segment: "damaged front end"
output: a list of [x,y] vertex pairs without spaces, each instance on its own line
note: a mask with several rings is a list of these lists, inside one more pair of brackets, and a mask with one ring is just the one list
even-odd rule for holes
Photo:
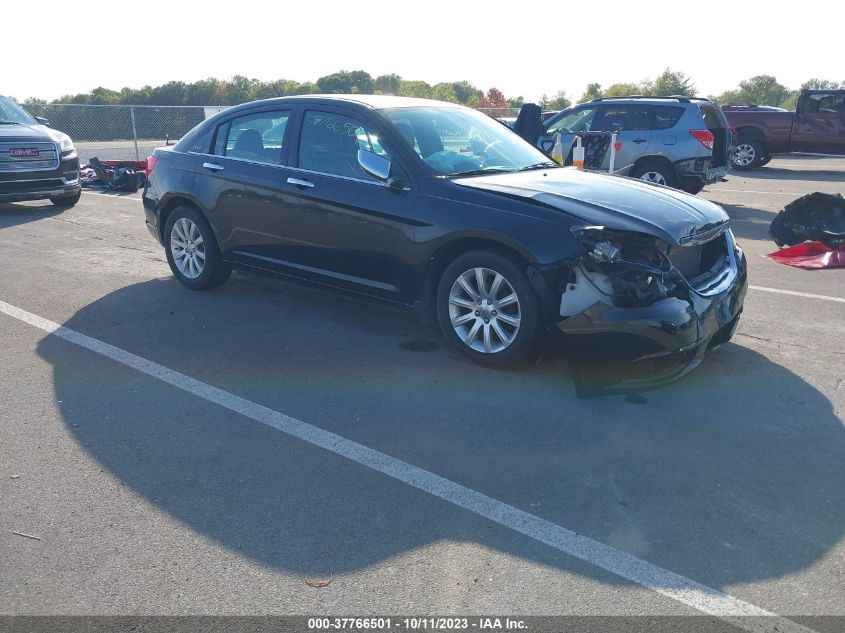
[[747,285],[744,257],[726,223],[686,239],[683,244],[672,244],[647,234],[612,230],[601,226],[577,226],[571,230],[583,246],[583,252],[571,262],[569,279],[561,295],[559,328],[565,335],[579,395],[607,391],[630,391],[656,386],[679,378],[696,367],[706,351],[728,341],[736,328]]

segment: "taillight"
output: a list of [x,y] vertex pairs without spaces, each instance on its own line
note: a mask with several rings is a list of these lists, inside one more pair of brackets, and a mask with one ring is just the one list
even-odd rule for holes
[[158,160],[156,156],[152,155],[147,157],[146,161],[146,165],[145,174],[148,179],[152,171],[156,165]]
[[706,147],[707,149],[712,150],[714,146],[714,142],[715,138],[714,134],[710,131],[705,129],[706,130],[690,130],[690,134],[694,137]]

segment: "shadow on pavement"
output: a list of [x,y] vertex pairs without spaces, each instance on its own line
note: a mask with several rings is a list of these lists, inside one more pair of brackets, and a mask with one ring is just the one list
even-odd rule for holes
[[[789,180],[818,181],[828,183],[833,186],[840,185],[845,181],[845,170],[835,170],[804,168],[792,169],[781,167],[764,166],[759,169],[741,172],[732,172],[732,179],[763,180],[773,180],[780,179]],[[825,190],[824,185],[820,185],[820,190]]]
[[2,229],[27,223],[58,215],[68,210],[65,208],[59,208],[46,200],[35,203],[31,202],[27,203],[0,203],[0,230]]
[[[719,202],[718,204],[724,209],[731,219],[731,228],[734,234],[738,238],[767,241],[771,242],[771,238],[768,233],[770,225],[777,213],[746,206],[741,204],[730,204]],[[772,241],[772,251],[778,248]]]
[[[172,280],[155,280],[124,287],[81,309],[65,325],[272,408],[375,448],[649,561],[715,587],[782,577],[816,564],[845,534],[845,430],[824,395],[797,375],[739,344],[724,346],[682,383],[630,402],[620,397],[583,401],[575,399],[566,364],[557,356],[538,366],[496,371],[476,367],[444,348],[438,335],[406,314],[285,283],[237,275],[216,292],[189,292]],[[331,551],[335,574],[390,563],[392,557],[443,540],[479,542],[492,549],[609,582],[626,582],[369,470],[48,336],[39,343],[39,354],[54,365],[55,396],[70,434],[110,473],[149,502],[209,539],[272,568],[303,575],[318,552]],[[425,345],[400,346],[412,340],[430,341]]]

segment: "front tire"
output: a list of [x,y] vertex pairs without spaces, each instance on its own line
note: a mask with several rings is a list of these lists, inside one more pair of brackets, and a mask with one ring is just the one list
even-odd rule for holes
[[543,337],[539,302],[522,268],[509,258],[490,251],[472,251],[459,257],[448,266],[440,279],[437,295],[437,317],[443,336],[451,346],[479,364],[487,366],[504,366],[521,362],[538,353]]
[[631,173],[631,177],[642,180],[649,183],[671,187],[677,187],[676,176],[672,167],[664,163],[655,161],[648,160],[641,163],[634,168]]
[[694,180],[682,183],[680,188],[687,193],[694,195],[696,195],[702,191],[705,186],[704,182],[700,180]]
[[81,190],[74,194],[63,196],[57,196],[49,198],[50,202],[57,207],[66,208],[72,207],[80,201],[81,197]]
[[739,171],[744,171],[754,169],[762,165],[766,155],[764,145],[759,139],[753,138],[741,138],[735,147],[732,159],[732,167]]
[[201,290],[213,288],[223,283],[231,273],[231,268],[223,262],[214,234],[204,217],[194,208],[182,205],[175,208],[170,214],[165,225],[164,238],[167,260],[173,274],[182,284],[193,290]]

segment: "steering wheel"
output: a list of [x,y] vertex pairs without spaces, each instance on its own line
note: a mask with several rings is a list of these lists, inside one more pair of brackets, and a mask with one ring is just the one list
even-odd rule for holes
[[482,159],[482,165],[487,167],[488,161],[488,152],[504,142],[501,140],[494,140],[484,146],[483,150],[481,151],[479,155]]
[[486,155],[488,151],[498,145],[502,144],[503,140],[495,140],[484,146],[486,147],[482,150],[482,154]]

